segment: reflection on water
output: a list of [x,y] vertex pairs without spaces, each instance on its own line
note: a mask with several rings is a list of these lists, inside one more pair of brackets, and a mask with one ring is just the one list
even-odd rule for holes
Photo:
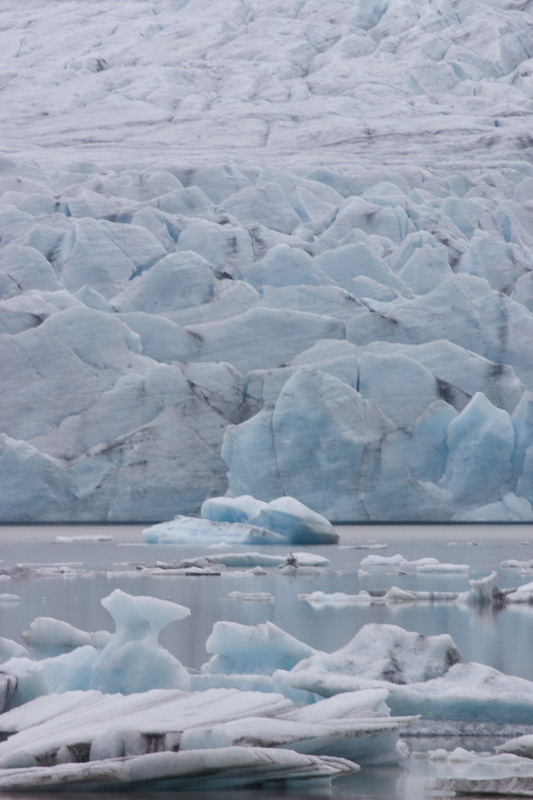
[[[267,569],[264,576],[232,569],[216,577],[135,576],[135,565],[172,564],[186,558],[218,552],[209,549],[141,544],[140,526],[114,526],[103,529],[115,537],[113,542],[54,543],[57,536],[87,533],[95,528],[60,526],[0,528],[0,567],[8,568],[18,564],[68,564],[80,571],[77,577],[64,577],[0,580],[0,591],[19,595],[20,603],[0,603],[0,635],[21,642],[20,635],[37,616],[57,617],[87,631],[112,629],[113,622],[99,601],[117,587],[127,592],[169,599],[191,608],[191,616],[166,628],[159,640],[187,666],[197,669],[211,657],[204,645],[216,621],[222,619],[253,625],[269,620],[315,648],[330,652],[347,643],[363,625],[372,622],[393,624],[424,634],[450,633],[466,660],[486,663],[502,671],[532,680],[533,606],[524,606],[496,609],[491,606],[471,608],[452,603],[407,603],[316,608],[299,596],[313,592],[356,594],[362,590],[385,590],[395,585],[403,589],[460,592],[469,590],[468,578],[481,578],[496,569],[500,588],[516,586],[532,581],[533,577],[500,566],[505,559],[527,560],[532,558],[533,526],[350,526],[339,528],[342,545],[301,548],[330,558],[330,567],[306,574],[282,575],[279,569]],[[425,776],[434,768],[426,759],[416,759],[397,768],[373,767],[334,782],[331,795],[337,800],[353,797],[386,800],[423,800]],[[373,541],[388,545],[381,555],[402,554],[408,561],[428,555],[442,562],[471,565],[470,575],[457,573],[425,574],[385,567],[360,573],[360,562],[370,552],[345,546]],[[495,740],[408,738],[409,750],[426,752],[439,746],[450,750],[459,745],[468,749],[490,749]],[[231,791],[231,799],[254,800],[260,794],[261,800],[273,800],[287,795],[288,789]],[[291,800],[331,794],[324,787],[292,787]],[[243,599],[246,593],[271,594],[275,602]],[[179,798],[190,795],[196,800],[214,800],[207,792],[181,792]],[[134,792],[135,800],[151,800],[162,793]],[[17,800],[36,800],[38,795],[16,793]],[[215,800],[230,800],[229,792],[218,791]],[[101,795],[75,793],[89,800],[101,800]],[[229,549],[240,551],[261,549],[240,546]],[[264,550],[270,554],[284,550],[266,546]],[[112,794],[119,800],[126,796],[121,793]]]

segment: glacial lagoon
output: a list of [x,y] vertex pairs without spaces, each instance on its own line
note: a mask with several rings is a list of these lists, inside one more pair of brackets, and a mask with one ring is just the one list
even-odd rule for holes
[[[470,582],[497,571],[499,588],[503,590],[530,583],[532,578],[533,527],[529,525],[464,525],[336,526],[341,538],[338,545],[301,547],[297,549],[328,558],[327,566],[296,569],[292,574],[277,567],[260,570],[225,568],[218,574],[179,574],[163,569],[151,575],[147,567],[169,567],[200,556],[215,557],[221,549],[142,544],[142,526],[62,526],[3,526],[0,568],[13,576],[0,581],[0,593],[17,595],[21,600],[0,603],[0,635],[22,643],[20,636],[38,616],[54,617],[87,631],[113,630],[113,621],[100,602],[116,588],[133,595],[146,595],[174,601],[191,609],[191,616],[168,626],[161,634],[160,643],[192,670],[197,670],[211,657],[204,647],[215,622],[222,619],[252,626],[268,621],[315,648],[329,653],[343,646],[367,623],[387,623],[426,635],[449,633],[466,662],[481,662],[505,673],[532,680],[533,604],[490,605],[467,605],[450,602],[409,602],[330,605],[317,605],[305,599],[314,592],[356,594],[363,591],[377,594],[394,586],[409,591],[465,592]],[[364,767],[359,774],[334,780],[331,792],[335,798],[353,797],[410,800],[424,797],[424,781],[428,774],[439,768],[422,756],[439,747],[451,751],[457,746],[482,752],[510,738],[508,729],[498,736],[494,725],[482,736],[472,736],[471,728],[436,724],[428,735],[401,736],[413,756],[396,767]],[[424,556],[458,567],[455,571],[421,572],[407,566]],[[401,553],[407,565],[361,566],[370,554],[389,558]],[[270,555],[289,555],[282,547],[228,547],[236,553],[258,550]],[[256,791],[240,790],[243,800],[257,797]],[[260,790],[261,798],[280,796],[271,790]],[[501,567],[506,560],[522,563],[522,567]],[[300,798],[309,789],[292,791],[291,797]],[[217,800],[225,800],[226,791],[216,793]]]

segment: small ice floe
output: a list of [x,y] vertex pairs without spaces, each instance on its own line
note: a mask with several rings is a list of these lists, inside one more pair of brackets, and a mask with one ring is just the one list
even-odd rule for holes
[[370,542],[368,543],[361,543],[346,545],[339,545],[338,549],[341,550],[351,549],[372,550],[378,550],[385,549],[389,546],[386,543]]
[[414,571],[422,573],[459,573],[464,572],[468,573],[470,569],[469,565],[459,564],[441,563],[435,558],[427,557],[411,561],[398,554],[391,556],[368,555],[362,560],[360,566],[364,569],[390,567],[399,569],[402,571]]
[[139,565],[133,570],[124,570],[106,571],[106,578],[143,577],[147,576],[151,577],[208,576],[220,576],[220,570],[209,567],[205,567],[193,565],[187,566],[160,566]]
[[243,567],[248,568],[257,566],[277,568],[286,562],[286,556],[280,555],[273,555],[256,552],[246,552],[242,553],[234,552],[213,555],[213,561],[226,567],[237,568]]
[[411,591],[394,586],[387,590],[361,591],[353,596],[339,592],[328,594],[321,591],[316,591],[312,593],[299,595],[300,599],[304,600],[316,607],[325,606],[366,605],[423,602],[455,602],[460,595],[455,592]]
[[13,603],[20,602],[21,599],[18,595],[9,593],[0,593],[0,603]]
[[114,536],[103,534],[82,534],[84,535],[62,536],[57,536],[54,541],[57,543],[74,543],[97,542],[114,542]]
[[497,754],[471,752],[457,747],[452,753],[440,750],[430,752],[430,759],[440,774],[426,781],[426,791],[467,795],[533,797],[533,760],[504,752]]
[[509,559],[502,561],[500,567],[507,569],[514,569],[526,574],[533,572],[533,559],[527,560],[521,560]]
[[228,594],[229,598],[233,600],[242,600],[246,602],[264,602],[275,603],[275,597],[268,592],[258,593],[250,593],[235,591],[233,591]]
[[477,542],[471,541],[464,542],[458,541],[449,541],[448,543],[447,541],[447,546],[477,546],[478,544]]
[[0,568],[0,580],[13,578],[19,580],[38,578],[69,578],[90,577],[94,576],[95,572],[82,566],[76,568],[71,565],[64,563],[43,566],[27,564],[20,564],[12,567]]
[[423,602],[430,603],[447,603],[456,602],[464,605],[481,606],[490,604],[500,607],[509,604],[529,603],[533,604],[533,583],[523,585],[515,589],[500,590],[497,584],[497,572],[492,573],[480,579],[473,579],[469,581],[471,587],[469,591],[459,592],[420,590],[408,590],[393,586],[387,590],[363,590],[356,594],[352,595],[339,592],[327,594],[322,591],[316,591],[309,594],[300,594],[299,598],[306,601],[315,607],[332,606],[386,604]]
[[517,604],[521,603],[528,604],[533,604],[533,582],[519,586],[513,590],[506,590],[505,597],[505,602],[511,604]]

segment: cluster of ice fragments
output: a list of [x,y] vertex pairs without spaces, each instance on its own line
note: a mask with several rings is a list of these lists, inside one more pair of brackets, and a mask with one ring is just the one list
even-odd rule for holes
[[[523,725],[530,723],[533,706],[533,683],[479,664],[464,662],[450,635],[423,636],[392,625],[366,624],[345,646],[330,654],[315,650],[269,622],[253,626],[224,621],[217,622],[205,646],[211,657],[197,674],[188,670],[157,642],[160,629],[190,613],[184,606],[151,597],[132,596],[118,589],[102,601],[116,623],[116,632],[87,633],[53,618],[37,618],[23,637],[28,649],[8,639],[0,640],[0,730],[10,736],[0,744],[0,787],[5,790],[62,786],[108,789],[130,784],[183,788],[210,788],[306,779],[326,780],[358,769],[357,763],[396,763],[407,755],[399,734],[428,720]],[[522,762],[531,755],[531,735],[517,738],[501,748]]]

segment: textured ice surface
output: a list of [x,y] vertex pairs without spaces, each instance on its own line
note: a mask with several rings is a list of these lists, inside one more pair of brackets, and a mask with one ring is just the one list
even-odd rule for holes
[[207,652],[214,654],[210,661],[202,666],[202,672],[209,674],[253,673],[272,675],[276,669],[290,669],[300,661],[316,652],[313,648],[289,635],[270,621],[256,626],[250,626],[228,621],[218,621],[215,625],[212,633],[206,643]]
[[451,4],[412,0],[286,3],[168,2],[100,0],[98,15],[85,0],[62,5],[36,0],[0,9],[3,157],[0,163],[0,357],[2,368],[0,455],[4,520],[21,522],[78,520],[154,522],[197,513],[210,497],[251,495],[263,501],[292,496],[328,519],[342,521],[532,521],[533,261],[531,223],[533,172],[530,155],[532,19],[528,0],[456,0]]
[[17,678],[16,690],[10,701],[14,704],[19,704],[45,693],[95,689],[108,693],[117,692],[128,694],[159,688],[190,689],[190,676],[185,667],[157,642],[161,630],[172,622],[183,619],[190,614],[189,609],[170,601],[144,596],[133,596],[116,588],[110,595],[101,601],[114,620],[116,627],[114,635],[105,631],[89,634],[57,619],[41,617],[34,621],[23,637],[37,661],[33,661],[20,653],[12,652],[2,669]]
[[192,790],[236,789],[242,787],[306,781],[329,784],[333,778],[358,771],[359,767],[351,761],[337,757],[300,755],[293,751],[268,749],[256,747],[227,747],[216,749],[181,752],[152,753],[121,758],[112,758],[86,763],[67,763],[54,766],[10,769],[0,771],[0,786],[7,791],[39,789],[63,789],[68,786],[73,789],[106,791],[113,790],[123,791],[126,786],[137,789]]
[[340,693],[380,687],[388,689],[387,704],[394,714],[420,714],[425,720],[456,720],[462,722],[529,724],[533,707],[533,683],[525,679],[505,674],[491,667],[474,662],[462,664],[462,656],[451,638],[446,634],[428,637],[391,625],[370,624],[363,627],[349,643],[331,654],[319,653],[301,661],[289,672],[277,672],[277,677],[296,689],[310,691],[326,697],[332,697]]
[[437,750],[430,754],[430,758],[439,771],[443,771],[447,774],[429,779],[426,783],[426,788],[432,792],[453,792],[459,795],[470,795],[524,797],[533,797],[533,766],[529,757],[525,758],[510,754],[505,751],[501,754],[478,753],[466,751],[461,748],[456,748],[451,754],[443,750]]
[[292,497],[279,497],[266,504],[247,495],[243,497],[230,498],[226,497],[208,499],[203,504],[201,510],[202,517],[213,521],[244,522],[264,528],[286,537],[293,544],[335,544],[340,539],[329,521]]
[[217,521],[192,517],[179,516],[170,521],[156,524],[143,531],[143,540],[147,543],[176,544],[212,544],[222,542],[236,544],[288,544],[289,539],[282,534],[278,534],[264,527],[244,522],[235,522]]

